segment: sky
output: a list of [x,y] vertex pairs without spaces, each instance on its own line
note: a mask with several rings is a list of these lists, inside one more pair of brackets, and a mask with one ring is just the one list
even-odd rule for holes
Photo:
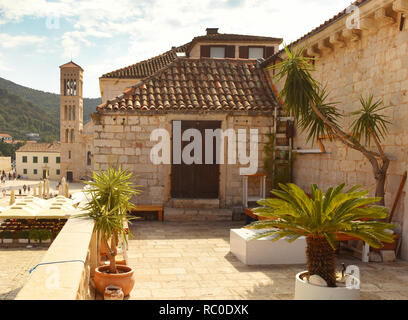
[[102,74],[136,63],[167,51],[173,46],[183,45],[196,36],[204,35],[206,27],[219,28],[219,33],[230,33],[277,37],[283,38],[285,43],[290,43],[319,25],[350,5],[351,0],[179,0],[62,0],[58,1],[34,0],[0,0],[0,77],[28,87],[49,92],[59,93],[59,66],[72,59],[84,69],[84,97],[100,97],[99,78]]

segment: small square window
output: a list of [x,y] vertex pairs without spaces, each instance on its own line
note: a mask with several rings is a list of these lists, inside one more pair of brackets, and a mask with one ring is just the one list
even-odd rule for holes
[[23,169],[23,174],[27,174],[27,169]]
[[38,158],[39,157],[35,156],[33,158],[33,163],[38,163]]
[[210,57],[213,58],[225,58],[225,47],[210,47]]
[[263,58],[264,52],[264,48],[253,47],[249,47],[248,56],[249,59],[256,59]]
[[27,156],[23,156],[22,159],[22,161],[23,163],[27,163]]

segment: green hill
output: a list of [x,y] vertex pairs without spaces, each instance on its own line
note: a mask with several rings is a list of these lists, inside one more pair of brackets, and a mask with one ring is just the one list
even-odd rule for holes
[[[41,141],[59,140],[59,95],[41,91],[22,86],[0,77],[0,132],[4,133],[8,133],[16,139],[20,139],[25,138],[25,134],[31,132],[40,133]],[[90,120],[90,115],[101,102],[101,98],[83,98],[84,112],[84,124]]]

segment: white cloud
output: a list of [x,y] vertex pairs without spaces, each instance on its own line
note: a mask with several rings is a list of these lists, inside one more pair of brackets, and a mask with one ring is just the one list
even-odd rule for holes
[[0,33],[0,46],[6,48],[12,48],[20,46],[31,45],[38,45],[43,44],[47,37],[43,37],[31,35],[11,35],[4,33]]

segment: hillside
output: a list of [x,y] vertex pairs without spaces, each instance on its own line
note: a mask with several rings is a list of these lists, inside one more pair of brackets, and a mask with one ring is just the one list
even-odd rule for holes
[[25,138],[25,134],[32,132],[39,133],[43,140],[58,139],[59,127],[59,122],[57,116],[50,117],[50,114],[39,107],[27,101],[16,95],[10,94],[6,89],[0,89],[0,131],[3,133],[8,133],[16,139],[21,139]]
[[[51,138],[58,139],[59,135],[59,95],[41,91],[22,86],[0,77],[0,93],[0,131],[8,133],[18,139],[24,137],[26,133],[33,132],[37,132],[41,134],[42,140],[47,141]],[[84,98],[83,102],[84,106],[84,124],[90,120],[90,115],[101,102],[100,98]],[[15,127],[16,123],[20,127]]]

